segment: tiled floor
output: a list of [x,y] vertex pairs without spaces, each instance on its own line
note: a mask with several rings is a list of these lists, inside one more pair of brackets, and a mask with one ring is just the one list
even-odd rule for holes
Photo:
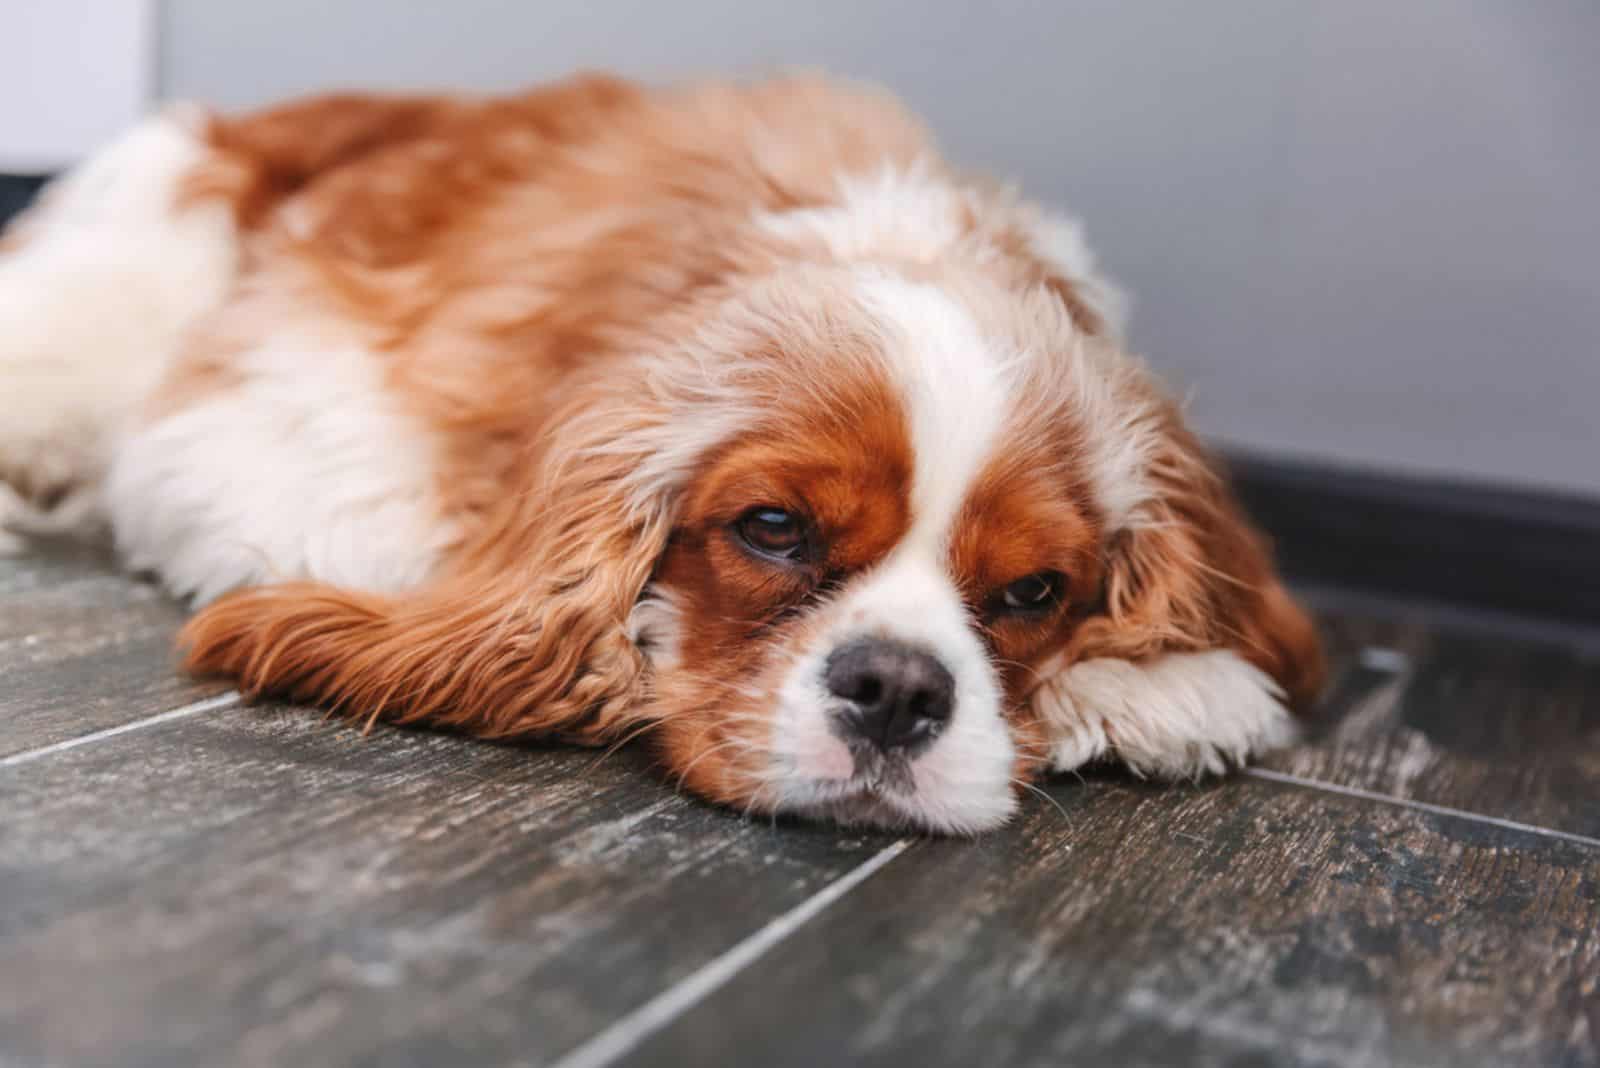
[[299,710],[240,708],[230,694],[177,677],[164,650],[179,611],[82,550],[0,561],[0,1064],[610,1065],[1393,1064],[1600,1064],[1600,640],[1581,632],[1524,633],[1324,596],[1340,672],[1306,744],[1225,782],[1171,788],[1103,772],[1054,784],[1006,831],[974,841],[908,839],[744,820],[672,793],[642,754],[506,747],[389,729],[367,736]]

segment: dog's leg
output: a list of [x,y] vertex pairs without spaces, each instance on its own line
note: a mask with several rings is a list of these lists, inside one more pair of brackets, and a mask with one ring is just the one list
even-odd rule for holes
[[14,222],[0,245],[0,484],[1,549],[18,547],[17,531],[84,527],[98,514],[98,487],[115,443],[162,376],[189,325],[223,301],[236,271],[237,241],[231,205],[216,199],[185,199],[184,181],[209,153],[199,122],[174,113],[146,120],[43,191],[38,202]]

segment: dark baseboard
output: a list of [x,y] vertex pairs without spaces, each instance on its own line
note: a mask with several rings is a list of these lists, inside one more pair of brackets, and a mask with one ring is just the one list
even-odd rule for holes
[[1274,539],[1280,564],[1291,581],[1587,626],[1600,625],[1600,499],[1359,470],[1231,453],[1226,457],[1244,506]]
[[0,174],[0,227],[3,227],[10,218],[28,205],[47,179],[41,176]]

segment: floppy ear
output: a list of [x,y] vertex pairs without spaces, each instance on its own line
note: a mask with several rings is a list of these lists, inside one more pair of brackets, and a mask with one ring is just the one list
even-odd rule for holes
[[616,736],[639,718],[647,679],[645,660],[627,632],[627,620],[666,544],[670,529],[666,500],[622,499],[631,457],[579,447],[547,461],[543,478],[476,548],[462,570],[417,593],[389,598],[312,583],[292,583],[235,592],[204,608],[178,638],[189,671],[234,677],[247,696],[270,694],[321,704],[357,718],[438,725],[488,737],[547,735],[594,744]]
[[1075,327],[1086,335],[1117,340],[1125,333],[1129,303],[1128,295],[1102,272],[1077,220],[1063,214],[1028,203],[1005,200],[999,214],[1010,219],[1012,229],[999,240],[1000,247],[1019,259],[1024,268],[1021,280],[1025,285],[1040,285],[1062,304]]
[[1161,447],[1147,467],[1149,496],[1109,540],[1103,611],[1083,623],[1063,657],[1036,694],[1034,707],[1050,734],[1053,765],[1064,770],[1104,755],[1114,756],[1139,773],[1179,777],[1219,771],[1294,738],[1290,709],[1308,704],[1321,688],[1324,668],[1320,642],[1310,619],[1288,594],[1275,571],[1265,539],[1252,528],[1212,461],[1171,415]]

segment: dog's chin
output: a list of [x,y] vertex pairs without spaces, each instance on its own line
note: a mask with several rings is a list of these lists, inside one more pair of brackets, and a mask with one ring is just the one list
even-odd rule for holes
[[1016,798],[1008,783],[980,799],[945,798],[919,784],[913,766],[905,759],[883,758],[860,762],[855,773],[846,778],[793,781],[786,783],[778,811],[799,817],[849,827],[958,836],[979,834],[1004,824],[1016,809]]

